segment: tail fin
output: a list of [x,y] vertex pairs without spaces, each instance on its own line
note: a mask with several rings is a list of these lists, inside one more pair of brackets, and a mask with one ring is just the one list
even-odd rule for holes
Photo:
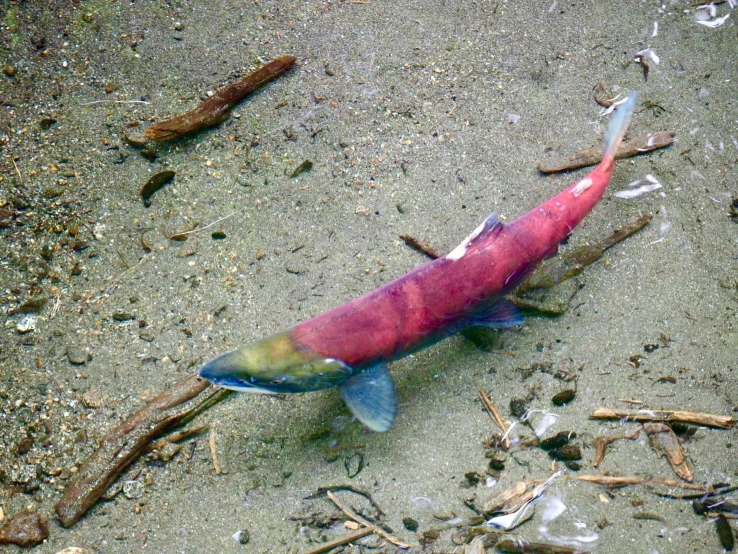
[[614,156],[616,151],[622,140],[628,128],[635,105],[637,95],[637,91],[632,91],[623,103],[618,105],[614,114],[611,118],[604,140],[604,156]]

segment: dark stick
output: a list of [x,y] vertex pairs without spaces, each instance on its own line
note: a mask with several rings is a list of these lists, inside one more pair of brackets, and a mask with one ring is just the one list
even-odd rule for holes
[[272,80],[295,66],[296,58],[292,56],[283,56],[269,62],[240,80],[217,91],[209,98],[192,110],[186,113],[156,124],[149,128],[145,132],[146,137],[155,141],[168,141],[221,123],[227,119],[233,106],[260,86]]
[[192,375],[164,392],[116,427],[101,441],[101,445],[82,465],[79,471],[66,488],[62,497],[56,505],[56,511],[62,526],[68,527],[74,524],[102,495],[127,467],[148,450],[150,442],[155,438],[172,429],[185,423],[215,403],[225,398],[230,391],[222,390],[212,392],[202,401],[183,410],[172,412],[172,409],[198,396],[210,387],[210,382],[201,379],[196,375]]

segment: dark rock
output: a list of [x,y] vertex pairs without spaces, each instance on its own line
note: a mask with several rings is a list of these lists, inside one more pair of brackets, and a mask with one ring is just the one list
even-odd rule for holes
[[0,529],[0,544],[14,544],[23,547],[29,547],[39,543],[49,536],[48,526],[46,520],[36,512],[26,511],[15,515],[9,519]]

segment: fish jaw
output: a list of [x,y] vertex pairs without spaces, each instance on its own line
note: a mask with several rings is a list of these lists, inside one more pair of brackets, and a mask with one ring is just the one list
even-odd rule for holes
[[257,393],[293,393],[315,391],[340,385],[353,373],[353,369],[339,360],[319,356],[304,348],[297,348],[291,338],[291,332],[287,330],[244,347],[221,355],[206,363],[199,371],[199,375],[212,383],[232,390]]

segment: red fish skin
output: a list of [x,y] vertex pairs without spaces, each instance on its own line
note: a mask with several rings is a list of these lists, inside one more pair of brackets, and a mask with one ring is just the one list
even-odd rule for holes
[[365,295],[293,327],[289,332],[296,347],[308,355],[337,359],[354,368],[368,367],[377,363],[395,360],[461,330],[471,318],[518,285],[542,260],[556,252],[557,247],[595,206],[603,195],[613,171],[614,161],[612,155],[606,155],[602,162],[586,177],[509,224],[501,226],[471,242],[457,259],[445,256],[419,267],[407,274]]

